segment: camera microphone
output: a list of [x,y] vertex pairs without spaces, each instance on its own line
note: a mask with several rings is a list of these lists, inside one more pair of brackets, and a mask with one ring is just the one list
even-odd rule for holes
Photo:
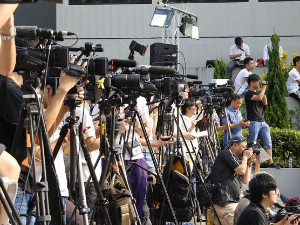
[[38,29],[37,26],[15,26],[16,30],[16,38],[25,39],[38,39],[37,30]]
[[202,84],[202,81],[193,81],[192,83],[193,85],[198,84]]
[[60,31],[54,30],[53,33],[53,35],[59,35],[66,36],[75,35],[75,33],[67,31]]
[[228,92],[226,91],[230,92],[234,90],[230,87],[219,87],[219,91],[222,92]]
[[175,69],[161,66],[151,66],[149,69],[149,73],[159,75],[171,74],[175,74],[176,70]]
[[[186,77],[190,79],[198,79],[198,75],[187,74]],[[201,83],[202,85],[202,82]]]
[[74,33],[66,31],[56,31],[49,29],[41,28],[37,28],[37,26],[16,26],[16,38],[25,39],[37,39],[40,37],[46,37],[57,36],[55,37],[70,35],[74,35]]
[[111,59],[109,63],[109,65],[116,67],[135,67],[137,66],[137,62],[134,60],[123,60],[115,59]]

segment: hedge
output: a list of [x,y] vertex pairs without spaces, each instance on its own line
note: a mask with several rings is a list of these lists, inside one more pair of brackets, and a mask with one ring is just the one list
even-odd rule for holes
[[[272,141],[273,158],[274,162],[278,164],[283,167],[288,167],[288,159],[291,155],[293,159],[293,166],[296,167],[300,167],[300,131],[292,129],[288,129],[272,128],[271,126],[270,130]],[[249,139],[249,133],[248,129],[244,129],[243,132],[243,136]],[[223,132],[218,132],[220,143],[223,143]],[[260,139],[258,142],[261,143]]]

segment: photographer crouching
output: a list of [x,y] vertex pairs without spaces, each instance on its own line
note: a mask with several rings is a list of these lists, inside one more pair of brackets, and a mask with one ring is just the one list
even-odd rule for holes
[[[248,183],[250,177],[251,171],[251,163],[255,161],[256,156],[251,148],[247,150],[247,140],[242,136],[234,136],[230,141],[229,146],[219,153],[212,168],[210,176],[210,183],[215,184],[216,188],[214,195],[212,199],[217,215],[219,218],[222,225],[232,225],[233,223],[234,212],[240,198],[241,186],[242,182],[244,184]],[[210,221],[212,224],[219,225],[218,219],[213,211],[210,214]]]

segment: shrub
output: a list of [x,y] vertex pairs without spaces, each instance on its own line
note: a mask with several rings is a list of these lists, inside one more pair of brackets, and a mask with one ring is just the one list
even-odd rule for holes
[[226,64],[223,58],[221,58],[221,61],[216,60],[215,64],[214,75],[214,79],[228,79],[227,74],[226,68]]
[[283,72],[279,56],[279,39],[275,32],[274,33],[271,38],[272,42],[272,49],[268,48],[270,58],[269,63],[269,67],[266,79],[269,83],[269,87],[267,89],[266,93],[268,101],[268,105],[266,106],[265,115],[266,122],[272,127],[287,128],[288,126],[288,108],[287,103],[285,99],[287,92],[286,85],[287,77],[287,71]]

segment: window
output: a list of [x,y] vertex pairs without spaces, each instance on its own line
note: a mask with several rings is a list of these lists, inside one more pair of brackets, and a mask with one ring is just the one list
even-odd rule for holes
[[152,4],[152,0],[69,0],[69,4],[72,5],[82,5],[80,4],[89,5],[95,5],[104,4],[102,5],[111,4]]
[[169,3],[222,3],[239,2],[249,2],[249,0],[188,0],[184,1],[180,0],[168,0],[170,1],[164,0],[164,3],[168,2]]

